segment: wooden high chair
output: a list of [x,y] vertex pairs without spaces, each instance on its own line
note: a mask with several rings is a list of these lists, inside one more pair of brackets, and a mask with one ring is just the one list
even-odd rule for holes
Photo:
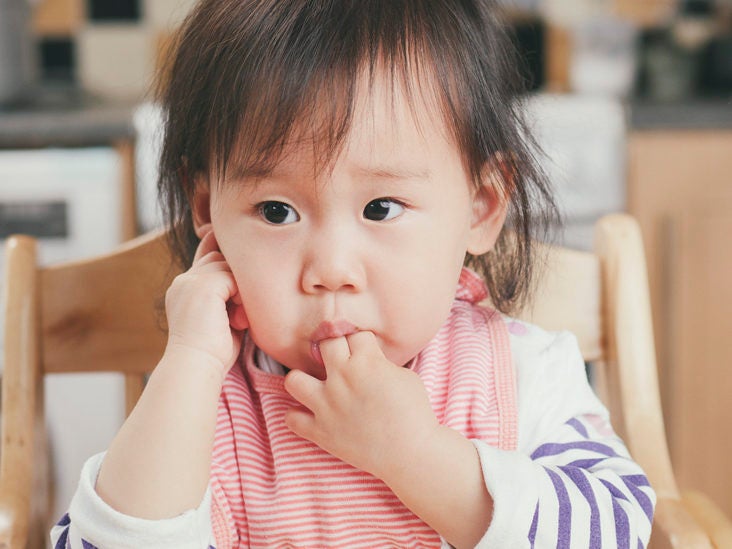
[[[94,259],[47,267],[37,265],[35,240],[18,235],[7,240],[4,291],[5,356],[2,383],[2,413],[0,457],[0,548],[42,548],[47,538],[49,500],[43,425],[43,376],[47,373],[101,371],[119,371],[127,375],[127,411],[132,408],[142,389],[144,375],[156,365],[166,340],[158,305],[175,273],[162,232],[134,239],[111,254]],[[585,359],[598,365],[598,392],[611,411],[614,426],[645,471],[658,494],[652,548],[732,548],[732,524],[703,494],[680,494],[670,464],[660,406],[644,255],[637,223],[626,215],[611,215],[597,222],[595,254],[549,247],[546,267],[533,308],[519,316],[550,329],[569,329],[577,335]]]

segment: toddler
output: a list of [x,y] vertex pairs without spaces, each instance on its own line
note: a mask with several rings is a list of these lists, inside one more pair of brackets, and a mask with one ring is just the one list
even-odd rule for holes
[[161,97],[166,123],[159,183],[175,250],[188,270],[177,277],[166,293],[168,344],[138,404],[106,452],[87,461],[69,511],[52,530],[57,548],[420,547],[644,547],[649,539],[655,496],[644,475],[610,427],[607,413],[588,385],[576,340],[568,333],[550,333],[509,317],[529,292],[534,254],[531,242],[552,217],[553,203],[522,120],[515,71],[493,3],[477,0],[203,0],[184,23]]

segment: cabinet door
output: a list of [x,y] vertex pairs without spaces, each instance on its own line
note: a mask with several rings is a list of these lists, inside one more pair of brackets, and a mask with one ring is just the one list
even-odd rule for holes
[[677,4],[677,0],[614,0],[614,4],[615,12],[620,16],[630,20],[641,26],[648,27],[658,26],[668,20],[673,14]]
[[628,185],[629,210],[640,222],[646,247],[663,405],[672,459],[682,488],[698,488],[708,493],[728,515],[732,514],[732,467],[728,466],[732,444],[732,296],[729,287],[732,276],[732,131],[649,131],[633,133],[630,138]]
[[[711,206],[707,209],[685,212],[672,222],[671,272],[669,278],[670,299],[672,303],[669,345],[672,358],[668,364],[669,404],[671,435],[671,450],[681,486],[698,488],[705,492],[730,514],[732,510],[732,467],[729,462],[732,451],[732,210],[723,211]],[[732,194],[719,200],[732,206]]]

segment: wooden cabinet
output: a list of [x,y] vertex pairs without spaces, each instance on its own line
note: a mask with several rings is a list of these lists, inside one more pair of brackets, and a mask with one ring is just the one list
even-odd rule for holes
[[33,29],[36,35],[41,36],[70,36],[79,31],[84,23],[84,4],[83,0],[44,0],[35,3],[33,19]]
[[640,221],[646,247],[657,344],[661,390],[672,460],[682,489],[697,488],[707,493],[728,515],[732,515],[732,325],[732,134],[732,130],[678,131],[661,130],[632,132],[629,142],[628,202],[630,211]]
[[640,26],[647,27],[657,26],[664,23],[670,19],[677,9],[679,0],[613,0],[612,5],[615,13],[619,16],[634,22]]

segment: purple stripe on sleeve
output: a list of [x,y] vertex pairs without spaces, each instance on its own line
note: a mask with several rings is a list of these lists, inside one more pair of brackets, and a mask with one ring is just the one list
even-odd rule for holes
[[624,493],[616,486],[604,479],[599,479],[606,487],[614,498],[621,499],[627,501],[629,500]]
[[[631,480],[628,479],[639,477],[646,478],[641,475],[635,475],[631,476],[621,476],[622,479],[643,510],[650,523],[653,519],[653,503],[646,493],[642,490]],[[641,485],[647,485],[647,480],[645,484]]]
[[589,438],[588,432],[583,424],[576,418],[572,418],[565,423],[572,427],[581,435],[585,438]]
[[618,549],[629,549],[630,545],[629,521],[626,513],[617,501],[616,499],[612,499],[615,520],[616,532],[616,540]]
[[55,546],[55,549],[66,549],[66,546],[69,533],[69,528],[65,528],[59,537]]
[[646,476],[641,474],[635,475],[624,475],[622,478],[631,482],[637,486],[646,486],[650,487],[650,484]]
[[641,540],[639,538],[638,540],[638,549],[645,549],[645,548]]
[[96,546],[82,539],[82,543],[83,549],[98,549]]
[[535,510],[529,532],[528,537],[530,544],[530,548],[534,549],[536,534],[538,525],[539,511],[539,503],[537,502]]
[[559,475],[551,469],[544,467],[553,484],[557,495],[559,505],[558,516],[558,530],[557,549],[567,549],[570,547],[571,535],[571,527],[572,511],[570,499],[566,489]]
[[70,517],[68,513],[67,513],[63,515],[63,517],[57,522],[56,526],[66,526],[70,524]]
[[586,441],[577,441],[568,443],[546,443],[537,448],[531,455],[532,460],[543,457],[560,454],[567,451],[576,449],[589,451],[603,455],[613,457],[618,457],[613,449],[607,445],[596,442]]
[[589,549],[597,549],[602,547],[602,538],[600,520],[600,515],[594,491],[584,472],[576,467],[563,466],[558,468],[563,471],[573,482],[588,502],[590,509],[590,526]]
[[590,470],[598,464],[608,459],[604,457],[600,458],[584,459],[576,460],[567,464],[568,467],[574,467],[586,470]]

